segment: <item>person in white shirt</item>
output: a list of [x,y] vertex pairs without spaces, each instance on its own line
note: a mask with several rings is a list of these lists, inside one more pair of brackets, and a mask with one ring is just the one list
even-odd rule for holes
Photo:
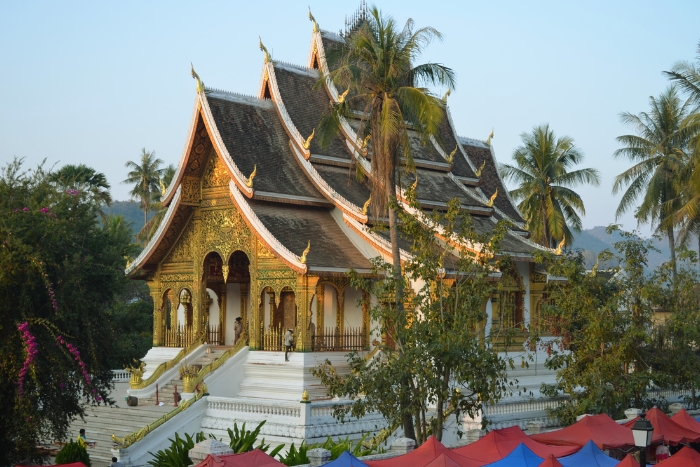
[[289,361],[288,357],[288,353],[292,351],[293,341],[293,333],[292,329],[289,329],[285,335],[284,337],[285,353],[285,361]]

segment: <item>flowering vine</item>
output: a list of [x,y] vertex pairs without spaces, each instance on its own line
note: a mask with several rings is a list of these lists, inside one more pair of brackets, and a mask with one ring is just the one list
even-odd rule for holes
[[60,335],[55,338],[66,347],[73,356],[75,361],[76,361],[82,370],[83,376],[87,385],[91,385],[91,379],[85,364],[80,357],[80,353],[77,347],[72,344],[68,342]]
[[21,334],[21,336],[27,355],[19,374],[18,382],[17,382],[20,397],[23,393],[24,389],[24,382],[28,373],[33,367],[34,362],[38,353],[38,345],[34,336],[29,330],[29,323],[25,321],[25,322],[18,324],[17,327]]
[[37,259],[32,259],[32,262],[36,265],[40,272],[41,277],[48,292],[52,307],[54,311],[58,311],[58,305],[54,290],[51,283],[48,278],[48,274],[44,270],[43,263],[36,260]]

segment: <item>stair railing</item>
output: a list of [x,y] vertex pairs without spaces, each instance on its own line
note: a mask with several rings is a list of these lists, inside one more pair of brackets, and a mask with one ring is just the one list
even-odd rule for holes
[[247,346],[247,334],[243,333],[240,337],[236,345],[229,349],[214,361],[201,368],[194,379],[191,383],[192,387],[196,389],[203,381],[206,376],[220,367],[231,357],[238,353],[242,349]]
[[160,364],[147,379],[137,378],[132,377],[130,384],[130,389],[142,389],[147,387],[154,383],[164,373],[174,367],[187,355],[204,343],[204,332],[194,339],[194,341],[188,346],[184,348],[171,360]]

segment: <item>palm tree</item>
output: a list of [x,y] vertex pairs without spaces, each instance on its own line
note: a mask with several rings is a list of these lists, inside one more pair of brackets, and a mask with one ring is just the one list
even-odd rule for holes
[[656,231],[668,237],[674,277],[676,272],[676,262],[674,232],[675,216],[681,207],[681,201],[678,184],[680,177],[688,166],[687,150],[689,141],[689,132],[681,127],[693,107],[691,102],[681,100],[675,86],[670,86],[657,98],[649,97],[651,112],[642,112],[637,115],[625,112],[621,116],[621,122],[634,127],[636,134],[619,136],[617,140],[624,146],[613,153],[616,158],[625,158],[634,163],[632,167],[617,176],[614,181],[613,194],[617,193],[627,186],[616,212],[618,218],[634,206],[637,199],[641,196],[643,201],[637,208],[636,216],[639,223],[650,223]]
[[98,212],[104,221],[106,216],[102,207],[111,205],[112,201],[110,190],[110,185],[107,181],[106,176],[92,168],[82,164],[77,165],[67,164],[62,167],[56,172],[50,175],[50,179],[59,186],[64,189],[75,189],[88,194],[92,202],[98,207]]
[[147,223],[149,210],[152,206],[153,201],[160,194],[160,178],[163,171],[160,167],[164,162],[160,159],[156,159],[154,151],[148,152],[143,147],[142,151],[140,164],[132,161],[126,162],[125,167],[131,169],[123,183],[133,185],[133,189],[129,193],[132,198],[140,201],[141,208],[144,212],[144,226]]
[[504,180],[516,182],[520,186],[509,193],[520,202],[518,206],[526,221],[533,240],[541,245],[552,248],[564,241],[562,246],[571,245],[573,241],[572,229],[577,232],[581,230],[582,224],[579,214],[585,215],[585,209],[582,198],[570,188],[585,183],[598,186],[600,182],[599,172],[592,168],[569,170],[575,165],[581,163],[584,157],[582,152],[575,146],[573,138],[566,136],[557,138],[548,125],[541,125],[533,128],[532,132],[521,134],[522,145],[516,148],[513,154],[515,165],[502,164],[499,171]]
[[168,208],[161,204],[161,199],[173,179],[176,170],[175,166],[171,164],[163,170],[162,176],[159,181],[160,191],[157,197],[152,204],[151,208],[156,212],[151,219],[147,221],[143,227],[138,233],[136,238],[144,243],[147,243],[155,233],[163,219]]
[[[421,85],[439,85],[454,89],[454,75],[451,69],[436,63],[414,64],[425,47],[435,38],[441,39],[441,34],[433,28],[426,27],[415,30],[413,21],[409,19],[400,31],[393,18],[382,15],[375,6],[358,28],[346,36],[344,45],[328,50],[327,59],[331,69],[329,78],[340,87],[349,90],[349,96],[332,108],[319,125],[318,130],[320,145],[327,145],[339,133],[341,117],[355,117],[358,109],[362,118],[359,135],[364,138],[370,137],[372,210],[375,217],[388,212],[392,253],[393,272],[397,283],[395,305],[400,315],[403,309],[403,286],[398,241],[395,189],[401,156],[405,157],[407,169],[413,166],[409,136],[410,127],[426,139],[431,135],[437,135],[437,129],[444,115],[444,102]],[[414,438],[411,415],[404,415],[403,423],[406,436]]]
[[686,61],[680,61],[675,63],[671,71],[664,72],[670,79],[693,99],[696,104],[700,104],[700,43],[698,44],[697,59],[697,65]]

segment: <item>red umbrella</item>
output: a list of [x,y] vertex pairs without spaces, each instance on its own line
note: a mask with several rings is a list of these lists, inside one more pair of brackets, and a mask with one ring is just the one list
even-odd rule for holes
[[460,455],[447,448],[432,435],[426,442],[414,450],[406,454],[389,459],[379,460],[369,460],[364,462],[371,467],[422,467],[437,459],[441,455],[447,457],[456,463],[461,467],[481,467],[483,463]]
[[625,457],[616,467],[639,467],[639,463],[633,458],[631,454],[627,454]]
[[549,454],[545,459],[539,466],[540,467],[563,467],[561,463],[551,454]]
[[202,462],[193,467],[283,467],[285,465],[258,449],[244,453],[223,455],[219,456],[209,454]]
[[[666,444],[675,445],[700,441],[700,433],[693,431],[678,424],[659,409],[654,407],[647,412],[645,418],[650,421],[654,428],[654,436],[660,436]],[[639,417],[637,417],[625,423],[624,426],[631,428]]]
[[458,463],[444,454],[441,454],[434,460],[425,465],[424,467],[461,467]]
[[[542,443],[561,446],[583,446],[591,439],[601,450],[610,449],[623,449],[635,446],[631,429],[617,423],[605,414],[586,416],[572,425],[555,431],[533,435],[531,438]],[[652,445],[662,443],[662,437],[655,434]]]
[[544,444],[536,441],[527,436],[518,426],[513,426],[505,429],[493,430],[485,436],[477,441],[468,445],[452,450],[458,454],[487,463],[495,462],[506,456],[516,448],[520,443],[524,443],[527,447],[539,457],[544,458],[551,454],[558,458],[572,454],[581,448],[578,446],[553,446]]
[[693,431],[700,433],[700,423],[691,416],[688,413],[685,409],[681,409],[678,413],[671,417],[671,420],[684,427]]

